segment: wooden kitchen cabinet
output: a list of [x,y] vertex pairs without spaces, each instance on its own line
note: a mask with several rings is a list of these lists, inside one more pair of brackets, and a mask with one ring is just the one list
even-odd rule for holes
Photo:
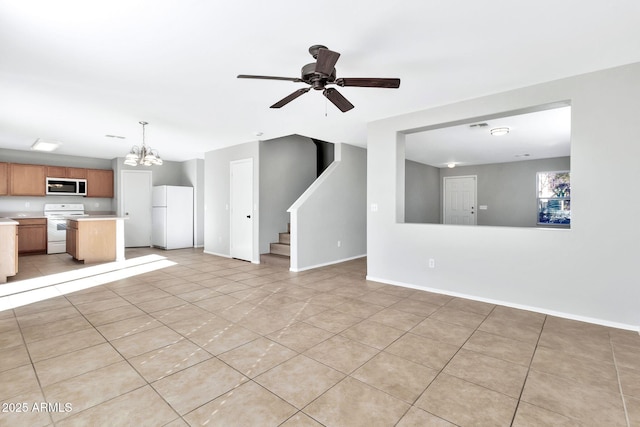
[[87,197],[91,197],[114,198],[114,181],[113,170],[89,169],[86,170],[87,176]]
[[86,179],[87,173],[87,169],[83,168],[68,167],[60,166],[47,166],[46,177],[59,178],[82,179]]
[[66,248],[66,252],[71,255],[74,259],[85,262],[106,262],[116,260],[116,220],[94,221],[87,221],[67,220]]
[[46,176],[48,177],[57,178],[66,178],[66,167],[58,166],[47,166]]
[[0,163],[0,196],[8,195],[9,188],[8,181],[8,171],[9,167],[8,163]]
[[19,223],[18,228],[18,254],[30,254],[47,253],[47,218],[20,218],[22,219],[15,218],[13,219]]
[[83,168],[79,168],[67,167],[66,170],[66,178],[79,179],[86,179],[87,177],[87,169]]
[[42,165],[18,164],[11,163],[9,166],[9,185],[10,189],[9,194],[15,196],[45,196],[45,189],[46,167]]
[[7,281],[7,277],[16,275],[18,272],[18,243],[17,226],[13,220],[1,219],[0,222],[0,283],[4,283]]

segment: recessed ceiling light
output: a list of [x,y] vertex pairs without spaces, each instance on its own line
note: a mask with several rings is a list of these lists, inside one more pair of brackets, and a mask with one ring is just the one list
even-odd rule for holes
[[52,140],[45,140],[38,138],[31,147],[31,150],[37,151],[41,151],[50,152],[56,150],[61,144],[60,142]]
[[449,168],[453,168],[457,165],[453,162],[451,162],[447,164],[447,167]]
[[490,130],[491,135],[495,136],[499,136],[508,134],[510,131],[511,130],[507,127],[497,127],[499,128],[494,128]]
[[528,153],[524,153],[522,154],[518,154],[513,157],[515,157],[519,158],[520,157],[528,157],[531,155]]

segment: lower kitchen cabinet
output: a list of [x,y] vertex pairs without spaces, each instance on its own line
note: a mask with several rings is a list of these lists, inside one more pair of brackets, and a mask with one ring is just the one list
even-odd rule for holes
[[0,219],[0,283],[4,283],[7,281],[7,277],[16,275],[18,272],[18,245],[17,226],[15,222],[7,219]]
[[71,255],[74,259],[88,263],[93,262],[104,262],[116,260],[116,220],[104,221],[87,221],[67,220],[66,248],[66,252]]
[[18,222],[18,254],[38,254],[47,252],[47,218],[35,218],[21,219],[15,218],[14,220]]

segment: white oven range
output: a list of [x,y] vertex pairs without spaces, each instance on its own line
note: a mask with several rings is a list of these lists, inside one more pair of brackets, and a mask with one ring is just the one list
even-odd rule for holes
[[47,249],[47,254],[62,253],[66,252],[66,219],[70,217],[79,216],[87,216],[84,211],[84,204],[44,204],[44,215],[47,219],[47,238],[48,242]]

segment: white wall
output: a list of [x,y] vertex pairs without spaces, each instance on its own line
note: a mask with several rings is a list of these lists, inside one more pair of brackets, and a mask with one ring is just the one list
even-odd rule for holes
[[204,181],[205,194],[204,199],[205,208],[204,215],[204,252],[222,256],[230,257],[230,235],[229,231],[230,225],[229,207],[230,199],[230,161],[252,158],[254,169],[254,186],[253,190],[254,202],[254,245],[254,252],[252,262],[259,262],[259,190],[258,186],[259,178],[259,142],[255,141],[205,153],[204,166],[205,166]]
[[[367,234],[368,279],[410,286],[510,305],[597,323],[638,330],[640,323],[640,288],[635,268],[639,257],[640,228],[633,216],[640,211],[640,200],[635,193],[640,177],[638,136],[640,132],[640,63],[564,79],[369,123],[367,203],[379,205],[376,212],[368,211]],[[572,174],[572,226],[570,230],[554,230],[531,228],[448,226],[429,224],[402,224],[395,220],[404,215],[404,144],[403,131],[523,109],[566,100],[570,101],[572,108],[571,170]],[[429,258],[435,259],[435,269],[428,268]]]
[[287,210],[295,201],[313,182],[316,178],[317,148],[311,139],[301,136],[294,135],[260,142],[260,197],[260,253],[268,253],[270,249],[270,243],[278,241],[278,232],[286,232],[290,219]]
[[344,144],[335,144],[335,160],[311,186],[290,208],[291,218],[291,271],[300,271],[363,256],[366,254],[366,195],[367,153],[364,149]]

